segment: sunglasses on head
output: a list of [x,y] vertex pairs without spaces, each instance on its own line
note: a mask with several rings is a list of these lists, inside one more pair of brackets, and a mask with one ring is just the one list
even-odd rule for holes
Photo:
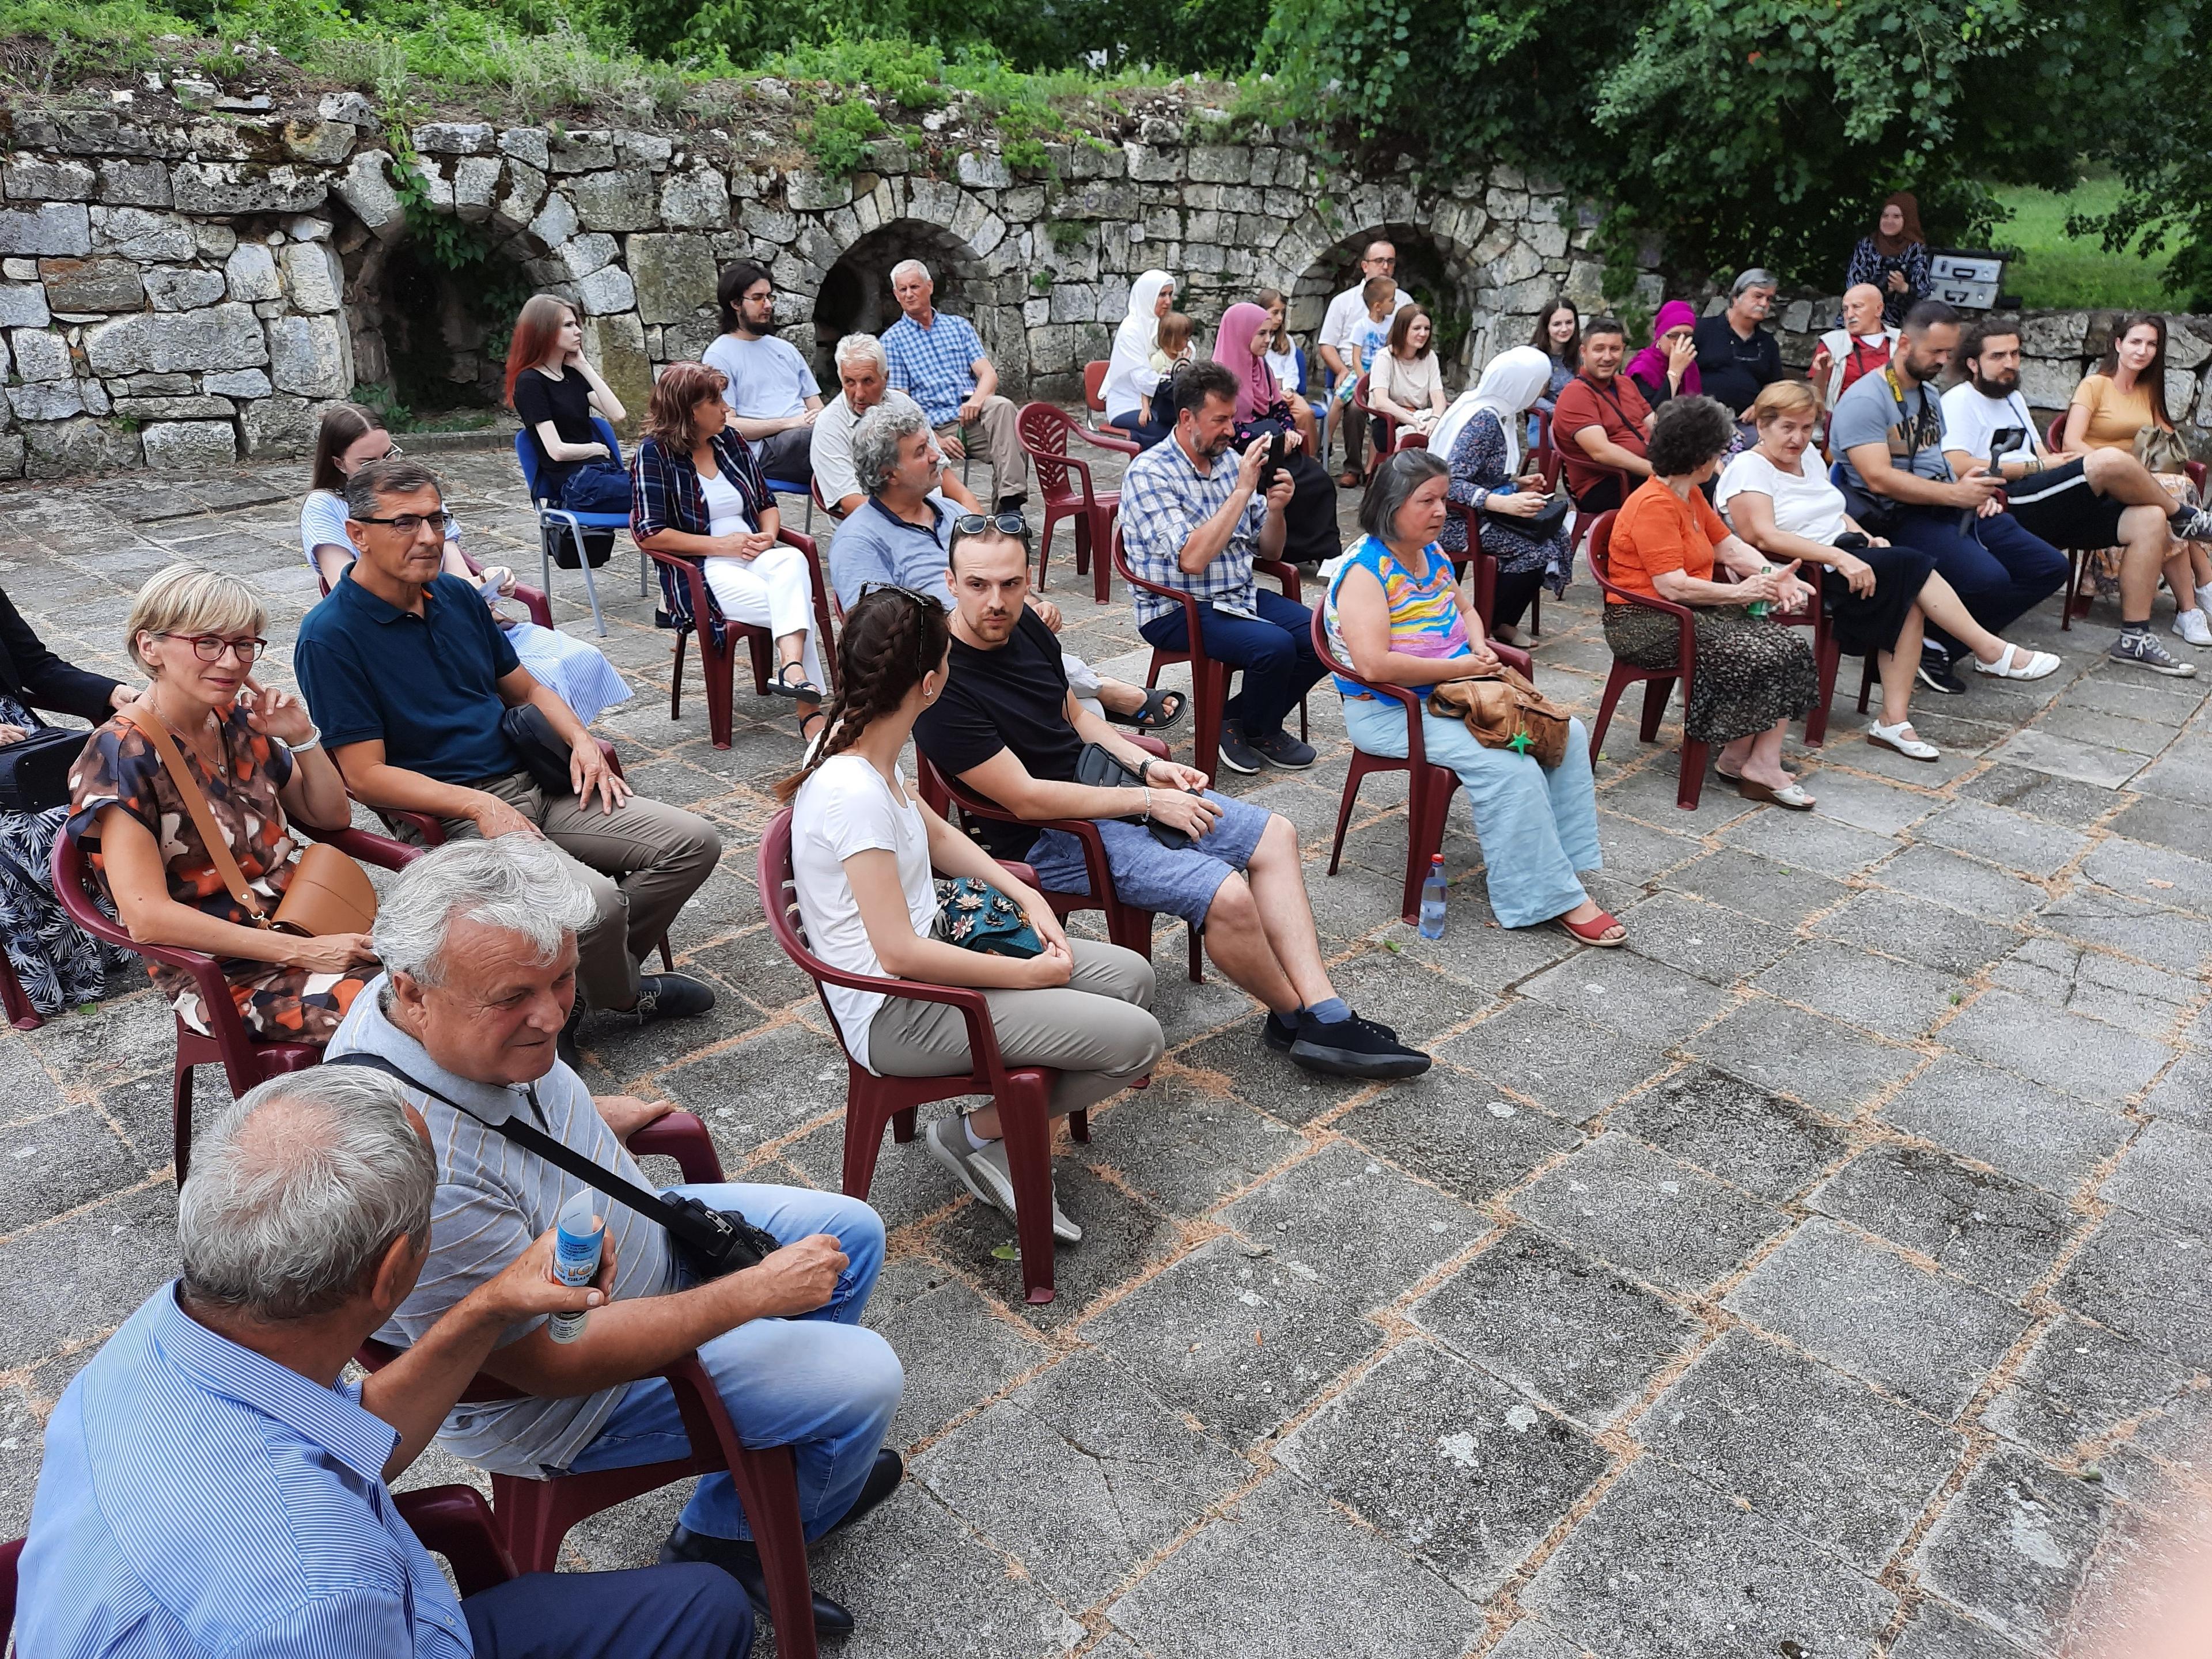
[[980,514],[963,514],[954,519],[953,526],[955,534],[965,537],[978,536],[990,531],[1026,540],[1030,528],[1023,514],[1009,513],[988,515]]

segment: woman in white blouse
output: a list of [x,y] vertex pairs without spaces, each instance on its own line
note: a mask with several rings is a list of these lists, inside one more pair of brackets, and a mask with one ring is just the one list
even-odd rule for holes
[[1415,303],[1401,308],[1394,319],[1386,351],[1378,355],[1369,372],[1368,403],[1376,414],[1391,416],[1402,426],[1426,435],[1448,408],[1438,360],[1432,349],[1433,321],[1423,307]]

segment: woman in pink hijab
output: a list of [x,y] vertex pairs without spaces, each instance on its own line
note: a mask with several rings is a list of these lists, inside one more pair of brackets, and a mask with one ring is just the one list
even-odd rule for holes
[[1293,480],[1294,492],[1285,512],[1286,531],[1285,560],[1308,568],[1337,556],[1342,550],[1336,521],[1336,484],[1322,465],[1305,451],[1286,395],[1265,362],[1273,338],[1273,321],[1267,310],[1256,303],[1239,302],[1226,310],[1216,331],[1212,358],[1238,377],[1239,389],[1235,410],[1238,449],[1283,433],[1291,447],[1282,464]]
[[1696,313],[1690,303],[1677,300],[1661,305],[1652,325],[1652,343],[1637,354],[1626,365],[1626,372],[1636,382],[1654,410],[1673,397],[1701,395],[1702,385],[1693,340]]

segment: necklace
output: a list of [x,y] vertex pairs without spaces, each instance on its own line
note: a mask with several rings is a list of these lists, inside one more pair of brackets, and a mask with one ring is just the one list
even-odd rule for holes
[[[221,720],[210,709],[195,726],[173,720],[161,706],[161,688],[156,684],[150,697],[156,716],[170,726],[183,741],[186,751],[200,763],[202,769],[211,776],[220,776],[228,788],[231,783],[226,745],[222,738]],[[216,720],[215,745],[212,760],[204,747],[210,717]]]

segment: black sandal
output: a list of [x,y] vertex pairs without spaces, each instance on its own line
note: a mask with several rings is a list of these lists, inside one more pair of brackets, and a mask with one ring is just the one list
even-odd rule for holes
[[1139,710],[1127,715],[1115,714],[1109,716],[1112,721],[1133,729],[1147,732],[1166,730],[1177,724],[1188,705],[1188,696],[1181,690],[1166,688],[1153,688],[1147,690],[1144,705]]
[[[802,663],[785,664],[769,684],[768,690],[770,695],[783,696],[799,702],[822,702],[823,699],[821,690],[805,678],[805,671]],[[801,681],[793,684],[784,677],[795,670],[802,675]]]

